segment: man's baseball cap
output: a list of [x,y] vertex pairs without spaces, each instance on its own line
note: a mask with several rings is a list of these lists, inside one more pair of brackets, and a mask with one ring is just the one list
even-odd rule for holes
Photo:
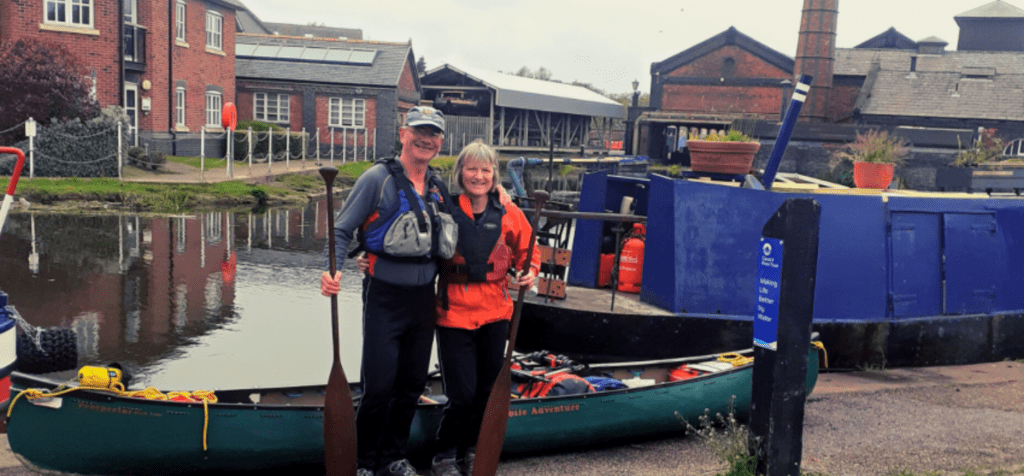
[[410,109],[406,115],[404,126],[414,127],[423,125],[427,125],[435,127],[444,133],[445,129],[445,120],[442,112],[431,107],[423,106],[417,106]]

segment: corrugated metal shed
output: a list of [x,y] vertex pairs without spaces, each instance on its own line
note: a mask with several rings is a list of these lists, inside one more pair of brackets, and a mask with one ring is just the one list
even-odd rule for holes
[[456,68],[446,64],[427,72],[428,76],[446,68],[483,84],[495,90],[495,106],[558,113],[607,118],[624,119],[626,114],[626,108],[621,104],[584,87],[499,73]]

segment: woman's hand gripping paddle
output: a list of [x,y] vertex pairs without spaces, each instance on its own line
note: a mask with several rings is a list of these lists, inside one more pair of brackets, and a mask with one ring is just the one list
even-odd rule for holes
[[[504,364],[492,387],[485,410],[478,438],[472,476],[495,476],[505,436],[510,403],[511,383],[511,374],[510,363],[517,333],[526,286],[520,286],[510,325],[508,342]],[[533,218],[529,248],[526,256],[524,268],[520,273],[528,273],[534,250],[540,213],[550,193],[542,191],[534,191],[535,211]]]
[[[349,387],[340,361],[339,346],[338,303],[336,294],[330,297],[332,318],[333,362],[328,381],[324,411],[324,442],[326,474],[330,476],[355,476],[357,471],[357,448],[354,407]],[[339,171],[333,167],[322,167],[319,171],[326,184],[330,276],[336,276],[333,182]]]

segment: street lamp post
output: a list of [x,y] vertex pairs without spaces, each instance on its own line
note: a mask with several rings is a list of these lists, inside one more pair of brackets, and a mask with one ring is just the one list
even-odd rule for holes
[[633,93],[631,107],[628,108],[626,123],[626,129],[624,135],[623,152],[628,155],[632,153],[634,137],[634,115],[638,115],[636,109],[639,105],[639,100],[640,92],[638,91],[639,81],[635,79],[632,83]]

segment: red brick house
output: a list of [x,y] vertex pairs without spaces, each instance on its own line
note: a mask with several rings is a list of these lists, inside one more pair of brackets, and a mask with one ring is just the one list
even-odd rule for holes
[[390,156],[394,154],[398,127],[406,111],[420,102],[421,85],[411,44],[353,40],[238,33],[236,77],[238,117],[290,127],[293,133],[302,130],[314,137],[318,129],[321,157],[330,149],[332,140],[337,155],[343,145],[349,150],[348,157],[357,152],[360,159]]
[[76,55],[88,69],[95,97],[101,107],[116,105],[124,107],[132,124],[135,143],[178,155],[187,155],[197,149],[200,129],[206,126],[209,131],[219,131],[222,106],[234,100],[235,6],[224,0],[0,0],[0,40],[28,40],[62,44]]

